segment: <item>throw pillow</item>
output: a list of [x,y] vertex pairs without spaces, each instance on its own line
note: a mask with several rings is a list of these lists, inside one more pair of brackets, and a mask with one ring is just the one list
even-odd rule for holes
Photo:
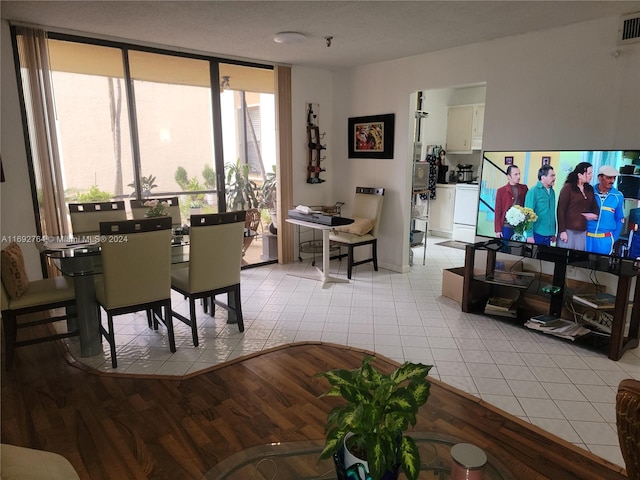
[[345,226],[335,227],[334,230],[338,232],[350,233],[361,236],[366,234],[372,231],[375,225],[375,221],[372,219],[357,217],[353,217],[354,223]]
[[23,254],[17,242],[13,242],[0,252],[0,267],[2,282],[8,295],[14,300],[20,297],[27,291],[29,284],[29,280],[25,268]]

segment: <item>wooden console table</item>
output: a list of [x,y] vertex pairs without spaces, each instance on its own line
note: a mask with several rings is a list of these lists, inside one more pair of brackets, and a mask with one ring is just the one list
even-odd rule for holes
[[[549,296],[549,314],[560,316],[564,299],[564,291],[567,265],[612,273],[618,277],[615,307],[613,311],[613,319],[609,343],[608,358],[618,361],[627,349],[635,348],[639,345],[640,321],[640,281],[637,277],[639,273],[637,262],[628,260],[552,248],[547,249],[532,245],[513,244],[520,250],[517,255],[554,262],[553,286],[560,288],[557,292]],[[477,313],[482,312],[489,294],[489,286],[485,284],[483,277],[473,276],[476,250],[483,250],[487,252],[486,268],[485,273],[489,274],[495,270],[497,253],[509,248],[509,241],[488,241],[466,246],[462,306],[462,311]],[[632,280],[636,277],[628,336],[625,336],[625,330]]]

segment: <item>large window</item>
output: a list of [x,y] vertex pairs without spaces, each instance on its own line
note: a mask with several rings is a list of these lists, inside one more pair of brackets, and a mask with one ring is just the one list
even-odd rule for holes
[[[273,70],[268,67],[232,63],[198,55],[190,55],[50,33],[46,40],[48,71],[42,70],[51,77],[50,91],[55,119],[47,134],[57,137],[52,160],[60,172],[62,186],[66,203],[91,201],[124,200],[154,197],[179,196],[183,223],[188,223],[191,210],[198,207],[200,214],[239,209],[258,208],[263,212],[261,230],[267,227],[270,220],[262,185],[274,176],[276,160],[274,82]],[[262,261],[259,253],[252,258],[245,254],[246,264]],[[249,202],[236,202],[238,192]],[[31,102],[25,86],[25,104]],[[22,69],[23,81],[28,75],[27,69]],[[20,64],[27,62],[21,53]]]

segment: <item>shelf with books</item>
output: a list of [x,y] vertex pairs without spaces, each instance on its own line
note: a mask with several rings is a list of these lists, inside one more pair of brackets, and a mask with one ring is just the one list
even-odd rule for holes
[[[577,268],[592,270],[591,266],[576,265],[571,259],[558,256],[551,260],[545,257],[536,257],[536,250],[532,249],[530,258],[538,258],[542,262],[553,262],[553,274],[552,278],[542,273],[503,271],[496,269],[496,258],[501,246],[494,241],[486,241],[466,246],[463,286],[461,307],[463,312],[499,315],[500,307],[492,306],[489,298],[497,296],[496,289],[509,288],[520,291],[520,297],[517,303],[516,318],[523,323],[531,317],[542,313],[568,319],[571,311],[589,307],[595,312],[594,317],[597,324],[604,323],[610,325],[610,329],[576,320],[590,335],[585,334],[585,342],[593,342],[606,348],[608,357],[613,360],[619,360],[626,350],[637,347],[640,343],[640,279],[637,279],[638,271],[628,272],[624,271],[608,272],[618,277],[613,308],[595,308],[578,302],[577,298],[583,297],[580,293],[588,290],[593,285],[567,278],[567,265]],[[475,261],[477,250],[487,256],[484,276]],[[503,307],[502,316],[513,316],[509,311],[511,307],[505,312]],[[611,317],[601,317],[607,312]],[[635,288],[631,288],[635,277]],[[635,303],[627,301],[635,298]]]
[[573,301],[592,308],[597,309],[609,309],[611,310],[615,308],[616,297],[614,295],[607,293],[597,293],[591,294],[581,293],[577,293],[572,296]]

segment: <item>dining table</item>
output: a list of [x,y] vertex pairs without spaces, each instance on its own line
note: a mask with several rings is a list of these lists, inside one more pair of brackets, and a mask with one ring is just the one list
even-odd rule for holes
[[[52,260],[54,264],[62,274],[73,279],[76,299],[76,309],[77,315],[76,324],[79,334],[81,356],[85,358],[103,353],[99,311],[95,293],[95,276],[102,273],[102,265],[100,243],[100,236],[90,236],[89,240],[62,242],[45,242],[38,246],[42,255]],[[189,241],[188,236],[181,233],[172,237],[171,264],[178,264],[189,262]],[[228,314],[227,324],[233,324],[237,323],[236,313],[230,310]],[[228,302],[233,302],[233,298],[228,298]]]

